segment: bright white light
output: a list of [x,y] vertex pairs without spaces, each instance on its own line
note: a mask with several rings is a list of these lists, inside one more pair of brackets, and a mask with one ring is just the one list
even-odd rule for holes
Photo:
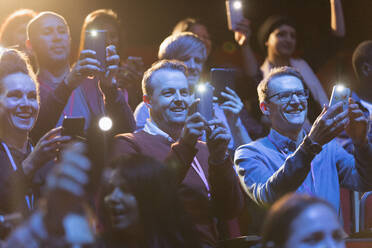
[[95,30],[91,30],[91,32],[90,32],[93,37],[96,37],[98,34],[99,33]]
[[206,86],[204,84],[201,84],[197,85],[197,91],[200,93],[202,93],[206,91]]
[[112,124],[113,124],[111,119],[110,118],[105,116],[106,117],[102,117],[99,121],[99,128],[103,131],[107,131],[111,129],[112,128]]
[[336,90],[339,92],[341,92],[346,88],[342,85],[340,84],[336,86]]
[[242,8],[242,4],[241,1],[235,1],[233,4],[234,9],[237,10],[241,9]]

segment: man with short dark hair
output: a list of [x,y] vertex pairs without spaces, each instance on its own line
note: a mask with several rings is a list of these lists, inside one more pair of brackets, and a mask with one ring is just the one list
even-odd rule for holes
[[[38,74],[38,78],[40,85],[40,111],[39,118],[32,134],[33,138],[37,140],[45,131],[57,125],[61,125],[63,120],[64,116],[83,116],[86,120],[85,130],[91,123],[91,121],[102,115],[108,115],[114,119],[114,126],[116,133],[132,131],[135,126],[133,115],[122,94],[116,87],[116,83],[115,76],[118,70],[119,56],[117,55],[115,46],[108,46],[106,49],[106,68],[103,68],[98,60],[94,51],[86,49],[80,53],[80,57],[71,70],[69,61],[71,40],[69,28],[65,19],[61,16],[53,12],[42,12],[29,22],[27,29],[28,36],[27,45],[33,51],[36,56],[39,68]],[[88,77],[100,78],[99,82]]]
[[[230,138],[226,128],[221,121],[217,120],[206,121],[198,112],[188,116],[192,99],[185,66],[183,62],[164,60],[156,63],[144,74],[143,83],[144,102],[149,109],[150,117],[147,121],[143,130],[135,133],[129,133],[116,136],[112,148],[110,158],[114,159],[119,156],[138,153],[150,156],[162,161],[168,161],[174,177],[179,183],[179,195],[187,211],[200,234],[204,247],[216,247],[219,236],[216,224],[217,219],[227,220],[236,217],[243,205],[243,197],[238,180],[227,152]],[[207,143],[197,141],[205,129],[207,136]]]
[[[342,102],[329,107],[325,107],[314,123],[309,133],[305,133],[303,129],[308,106],[307,101],[309,94],[305,89],[303,79],[295,69],[288,67],[281,67],[271,71],[269,75],[258,85],[258,91],[260,102],[260,107],[264,115],[268,116],[272,124],[272,128],[268,136],[238,148],[235,155],[235,162],[242,185],[249,196],[259,205],[271,204],[286,193],[294,191],[317,196],[328,201],[340,212],[340,185],[347,188],[358,191],[368,191],[372,189],[372,167],[370,163],[372,159],[372,145],[367,141],[368,121],[353,100],[349,99],[348,109],[343,110]],[[354,156],[348,153],[333,139],[344,129],[351,138],[356,148]]]

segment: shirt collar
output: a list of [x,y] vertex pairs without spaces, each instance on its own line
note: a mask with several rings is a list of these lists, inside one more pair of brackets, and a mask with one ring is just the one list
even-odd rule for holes
[[146,121],[145,125],[143,130],[148,133],[152,135],[159,135],[166,138],[169,142],[173,143],[175,142],[167,133],[163,131],[158,127],[157,126],[149,117]]
[[[283,135],[282,135],[273,129],[271,129],[269,134],[268,136],[269,140],[273,143],[274,146],[282,152],[288,153],[289,152],[294,152],[297,148],[296,142],[289,138]],[[303,130],[302,130],[300,135],[304,136],[305,134]]]

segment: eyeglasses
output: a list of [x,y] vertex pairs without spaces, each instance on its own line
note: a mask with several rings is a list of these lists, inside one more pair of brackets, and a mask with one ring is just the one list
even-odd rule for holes
[[291,101],[293,97],[293,95],[296,95],[299,100],[302,101],[306,101],[309,97],[309,92],[306,88],[305,90],[293,91],[291,91],[281,92],[268,97],[267,96],[267,100],[268,100],[276,96],[278,96],[279,101],[286,103]]

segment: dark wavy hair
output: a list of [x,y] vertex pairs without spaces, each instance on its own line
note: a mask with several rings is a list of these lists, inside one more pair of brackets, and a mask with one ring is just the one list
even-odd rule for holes
[[[139,155],[132,155],[128,157],[121,157],[114,161],[111,165],[114,169],[115,175],[123,178],[136,199],[139,211],[140,225],[143,228],[141,240],[145,247],[160,247],[167,248],[176,247],[180,248],[193,247],[201,247],[195,231],[186,214],[178,198],[178,187],[171,170],[164,164],[150,157]],[[99,198],[99,215],[103,225],[104,232],[110,232],[110,224],[103,204],[104,198],[108,193],[107,183],[105,183]]]

